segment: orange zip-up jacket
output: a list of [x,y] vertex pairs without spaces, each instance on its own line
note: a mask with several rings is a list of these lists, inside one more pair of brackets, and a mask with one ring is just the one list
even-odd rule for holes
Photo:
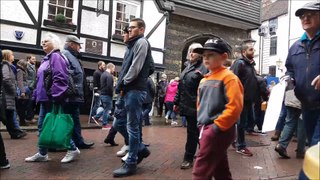
[[214,128],[219,131],[225,131],[232,127],[236,122],[240,116],[243,108],[243,95],[244,91],[241,82],[238,77],[225,67],[221,67],[221,68],[214,72],[207,74],[200,82],[198,90],[197,107],[197,115],[198,125],[203,125],[214,124]]

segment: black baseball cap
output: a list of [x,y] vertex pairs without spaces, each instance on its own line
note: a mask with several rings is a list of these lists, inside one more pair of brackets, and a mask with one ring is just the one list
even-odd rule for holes
[[197,48],[193,50],[194,53],[203,54],[204,51],[207,50],[216,52],[221,54],[226,53],[231,54],[231,51],[232,49],[228,42],[220,38],[216,38],[214,39],[208,39],[205,43],[203,47],[204,48]]
[[300,8],[295,12],[295,16],[299,16],[303,15],[304,12],[309,10],[310,11],[320,11],[320,2],[311,2],[306,4],[301,8]]

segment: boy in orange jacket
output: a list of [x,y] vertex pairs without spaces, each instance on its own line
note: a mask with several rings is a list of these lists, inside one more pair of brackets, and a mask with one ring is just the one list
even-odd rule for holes
[[222,179],[226,180],[232,178],[229,168],[227,154],[227,149],[234,140],[235,136],[235,124],[239,117],[243,107],[243,87],[237,76],[235,75],[225,67],[223,65],[231,53],[231,47],[224,39],[216,38],[207,40],[203,48],[198,48],[193,51],[203,55],[203,62],[209,72],[201,81],[198,89],[197,110],[197,118],[200,131],[199,141],[200,145],[200,149],[192,172],[194,180],[212,179],[213,176],[216,179]]

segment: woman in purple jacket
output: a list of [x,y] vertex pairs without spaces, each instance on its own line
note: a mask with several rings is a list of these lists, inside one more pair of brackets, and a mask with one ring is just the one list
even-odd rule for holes
[[[43,49],[46,54],[42,61],[37,73],[37,83],[36,88],[34,92],[34,96],[37,103],[40,103],[40,109],[38,125],[39,133],[41,133],[41,129],[46,113],[50,112],[52,103],[59,104],[63,104],[66,98],[65,93],[68,87],[68,72],[67,68],[68,62],[64,58],[60,52],[60,41],[59,37],[51,33],[48,33],[45,38],[42,42]],[[48,150],[45,148],[39,148],[39,152],[32,156],[25,159],[26,162],[41,162],[48,161]],[[71,148],[67,152],[66,156],[60,161],[63,163],[67,163],[72,161],[76,156],[80,154],[79,150],[71,139]],[[44,84],[44,72],[49,68],[51,68],[52,74],[52,85],[50,89],[51,94],[49,98]]]

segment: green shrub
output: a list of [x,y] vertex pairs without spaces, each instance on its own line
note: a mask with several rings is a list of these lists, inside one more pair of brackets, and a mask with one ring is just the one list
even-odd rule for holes
[[66,23],[66,17],[62,14],[57,14],[55,18],[55,22],[62,23]]

